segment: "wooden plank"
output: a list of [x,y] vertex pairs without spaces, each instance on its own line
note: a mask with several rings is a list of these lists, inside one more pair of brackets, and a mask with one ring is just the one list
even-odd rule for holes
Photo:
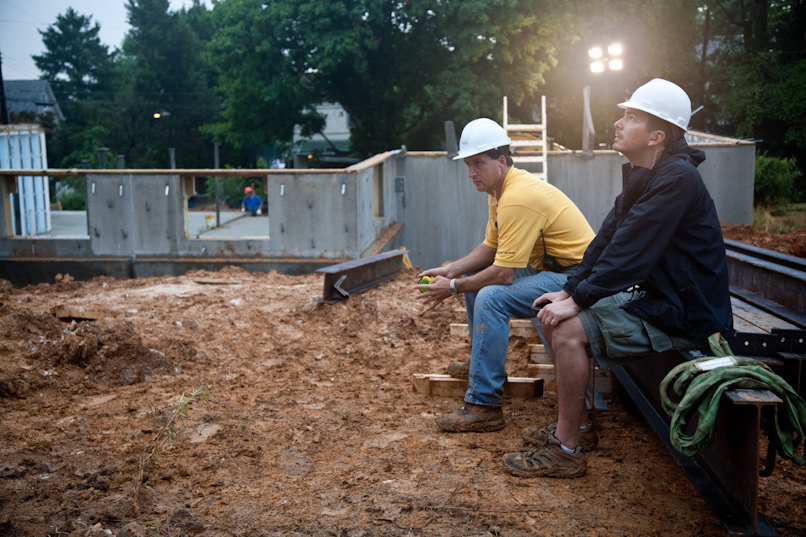
[[77,320],[96,320],[106,316],[106,312],[95,308],[76,305],[55,305],[52,310],[53,315],[59,319],[64,321]]
[[545,364],[551,364],[553,363],[545,347],[545,345],[541,344],[529,344],[528,347],[530,361],[534,363]]
[[764,405],[771,404],[776,405],[784,402],[771,391],[762,389],[735,389],[725,391],[723,396],[734,404],[747,404]]
[[[548,364],[528,364],[528,370],[530,375],[534,377],[543,379],[544,383],[544,389],[547,391],[556,391],[556,375],[554,365]],[[594,388],[601,393],[612,393],[613,385],[612,374],[610,370],[604,371],[596,368],[594,375]]]
[[506,127],[507,132],[514,132],[512,133],[521,132],[541,132],[544,130],[544,126],[541,124],[507,124]]
[[[468,380],[454,378],[448,375],[440,374],[413,374],[413,392],[424,395],[463,398],[468,388]],[[504,384],[503,398],[521,397],[532,398],[542,397],[543,391],[543,380],[534,378],[516,377],[508,377]]]
[[733,327],[736,332],[758,333],[763,331],[759,327],[739,317],[734,314],[733,319]]
[[739,331],[770,332],[772,328],[796,329],[797,327],[781,319],[743,301],[735,297],[731,297],[731,304],[733,311],[734,319],[740,319],[745,322],[755,326],[756,330],[741,330]]
[[510,337],[539,338],[537,330],[531,320],[527,319],[510,319]]
[[[539,340],[539,335],[531,320],[525,319],[510,319],[510,337],[535,338]],[[450,323],[450,335],[454,337],[469,337],[469,330],[467,324],[459,323]]]
[[453,337],[469,337],[469,330],[467,324],[457,323],[450,323],[450,335]]
[[794,311],[788,307],[735,286],[730,286],[730,294],[767,312],[781,318],[794,325],[802,329],[806,329],[806,315]]

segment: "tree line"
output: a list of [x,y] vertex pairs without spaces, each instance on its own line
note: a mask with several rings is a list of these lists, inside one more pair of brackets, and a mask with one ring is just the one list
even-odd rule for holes
[[[458,129],[480,115],[501,121],[503,95],[508,97],[511,122],[533,123],[539,110],[540,95],[547,95],[549,135],[563,147],[581,147],[584,86],[589,85],[597,142],[605,144],[620,113],[615,104],[626,99],[636,87],[657,76],[679,83],[691,95],[694,108],[703,107],[692,119],[692,128],[717,134],[754,139],[764,156],[786,160],[793,178],[806,164],[806,9],[803,0],[645,0],[637,3],[624,0],[363,0],[221,0],[209,9],[198,0],[189,8],[171,12],[168,0],[127,0],[129,30],[120,47],[110,51],[98,38],[99,24],[70,8],[41,33],[47,51],[33,58],[44,79],[49,80],[67,119],[49,133],[49,154],[56,167],[75,167],[84,160],[97,161],[96,147],[108,147],[110,154],[124,154],[127,167],[164,168],[169,165],[169,147],[175,148],[177,168],[212,168],[214,142],[220,145],[221,164],[253,168],[261,157],[287,155],[295,126],[306,136],[322,131],[325,120],[314,108],[322,102],[339,103],[351,117],[351,153],[359,159],[404,145],[413,150],[436,150],[444,148],[444,122],[451,119]],[[591,73],[588,49],[618,42],[622,47],[623,70]]]

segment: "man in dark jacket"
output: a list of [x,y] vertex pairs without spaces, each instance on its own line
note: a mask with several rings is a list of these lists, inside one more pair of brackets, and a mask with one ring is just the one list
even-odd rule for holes
[[628,101],[617,105],[626,112],[615,124],[614,148],[630,160],[623,168],[623,189],[577,269],[560,292],[545,294],[535,300],[535,305],[545,305],[538,315],[555,360],[559,409],[558,421],[543,429],[543,443],[526,453],[505,454],[505,466],[516,476],[577,477],[585,473],[588,458],[579,443],[581,428],[588,423],[584,400],[590,372],[589,352],[603,368],[667,350],[707,348],[707,337],[716,331],[732,335],[732,318],[724,242],[714,204],[696,168],[706,157],[701,151],[689,147],[683,137],[691,116],[691,101],[681,88],[667,80],[655,79],[638,89]]

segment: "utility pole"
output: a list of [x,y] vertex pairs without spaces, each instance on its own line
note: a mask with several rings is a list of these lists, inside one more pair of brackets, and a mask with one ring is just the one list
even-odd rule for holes
[[[220,177],[216,174],[215,181],[215,190],[216,212],[216,227],[220,227],[220,209],[219,205],[220,201]],[[215,141],[214,146],[214,167],[217,171],[219,168],[219,143]]]
[[0,124],[7,125],[9,124],[9,116],[7,108],[7,104],[5,95],[3,78],[2,73],[2,56],[0,53]]

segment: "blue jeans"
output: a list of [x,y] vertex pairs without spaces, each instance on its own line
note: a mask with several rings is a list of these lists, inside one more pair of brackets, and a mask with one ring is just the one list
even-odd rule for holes
[[475,293],[465,293],[465,299],[471,338],[471,357],[469,377],[469,387],[465,396],[465,401],[473,404],[501,406],[504,383],[507,377],[505,367],[510,328],[509,323],[510,318],[532,318],[542,338],[539,322],[535,319],[531,306],[535,299],[545,293],[560,291],[567,281],[568,273],[558,273],[546,271],[538,272],[529,265],[524,269],[517,269],[512,285],[491,285],[483,288]]

